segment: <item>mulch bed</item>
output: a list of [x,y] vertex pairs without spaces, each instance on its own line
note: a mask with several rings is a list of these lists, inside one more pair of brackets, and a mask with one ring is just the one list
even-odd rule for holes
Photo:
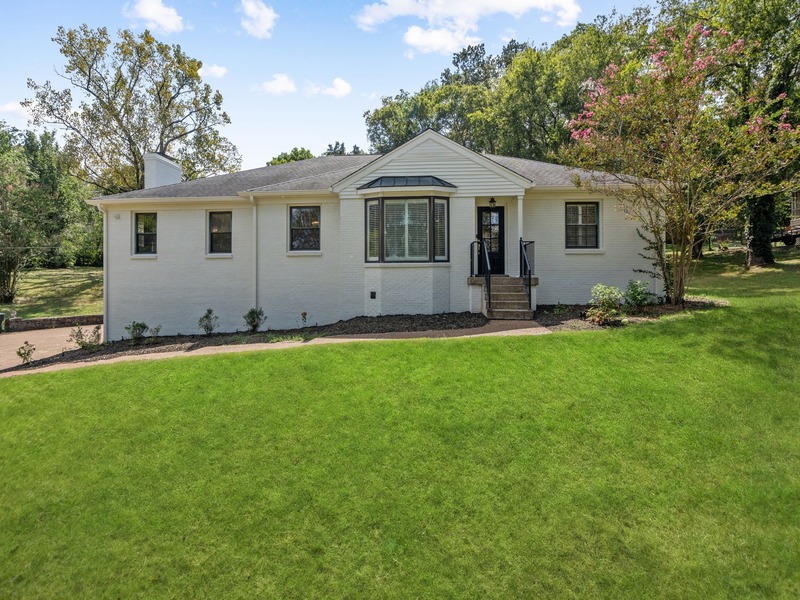
[[[603,329],[605,327],[586,320],[585,315],[588,305],[538,305],[536,313],[536,322],[553,331],[574,331]],[[727,302],[699,297],[687,297],[683,304],[679,305],[661,304],[644,306],[636,309],[629,309],[624,316],[628,323],[633,323],[656,320],[663,316],[684,313],[688,311],[705,310],[723,306],[727,306]]]
[[[484,315],[464,312],[429,315],[399,315],[372,317],[360,317],[327,325],[288,330],[260,332],[253,334],[246,332],[204,335],[160,336],[156,338],[146,338],[141,344],[132,344],[130,340],[115,341],[102,345],[95,353],[82,349],[69,350],[57,355],[32,361],[29,366],[21,365],[4,370],[4,372],[32,369],[59,363],[84,362],[94,362],[124,356],[181,351],[189,351],[208,346],[239,345],[285,341],[301,341],[326,336],[464,329],[478,328],[487,324],[488,320]],[[552,331],[594,330],[604,328],[584,319],[587,305],[538,305],[535,321]],[[704,298],[689,298],[682,306],[656,305],[644,307],[626,315],[627,321],[631,323],[658,319],[662,316],[692,310],[702,310],[724,305]]]

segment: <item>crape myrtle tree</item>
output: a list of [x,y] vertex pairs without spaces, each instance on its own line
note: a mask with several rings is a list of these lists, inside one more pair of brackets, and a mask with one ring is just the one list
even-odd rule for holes
[[142,189],[144,182],[143,155],[149,151],[172,155],[181,162],[185,179],[190,179],[238,169],[241,161],[235,146],[218,132],[218,128],[231,121],[222,108],[222,95],[203,82],[199,74],[202,63],[186,55],[179,46],[160,43],[146,30],[138,36],[128,30],[119,31],[119,40],[113,42],[105,28],[92,29],[83,25],[75,30],[59,27],[54,39],[67,62],[60,74],[69,87],[60,91],[49,80],[42,84],[29,80],[28,85],[35,95],[22,103],[32,112],[34,124],[53,124],[63,129],[66,135],[65,151],[74,158],[74,175],[106,194]]
[[[763,96],[777,104],[787,112],[789,122],[800,123],[800,4],[795,0],[661,0],[663,14],[667,20],[682,26],[699,21],[709,24],[712,28],[727,30],[734,39],[743,38],[747,45],[717,83],[724,93],[737,96],[742,100],[759,101],[763,99],[752,95],[755,87],[763,89]],[[748,264],[774,263],[771,240],[780,216],[788,211],[789,194],[770,194],[749,198],[741,216],[748,225],[749,243]],[[749,118],[749,107],[738,115],[741,122]],[[790,169],[800,170],[800,164],[794,164]]]
[[708,230],[738,212],[746,199],[790,189],[798,182],[784,179],[788,167],[800,158],[800,129],[788,122],[781,95],[771,101],[763,88],[754,88],[747,99],[719,93],[716,82],[746,50],[744,39],[731,40],[724,30],[713,31],[699,23],[682,37],[671,27],[662,28],[652,39],[650,56],[643,62],[609,66],[603,77],[595,82],[581,113],[571,122],[571,142],[563,156],[577,166],[613,173],[612,179],[589,173],[575,184],[617,199],[622,209],[641,222],[645,234],[652,239],[658,267],[671,303],[683,302],[696,233],[701,223]]

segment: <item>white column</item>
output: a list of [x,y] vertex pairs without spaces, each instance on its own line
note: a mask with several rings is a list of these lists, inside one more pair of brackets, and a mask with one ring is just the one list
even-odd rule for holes
[[523,203],[524,195],[517,195],[517,227],[518,231],[517,240],[517,245],[519,240],[519,239],[523,238],[523,230],[524,232],[523,223]]

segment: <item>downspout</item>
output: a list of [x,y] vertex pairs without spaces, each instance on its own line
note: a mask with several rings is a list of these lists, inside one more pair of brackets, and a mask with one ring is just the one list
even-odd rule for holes
[[253,308],[259,308],[258,295],[258,216],[257,205],[253,196],[248,197],[252,207],[252,234],[253,256],[253,272],[252,276],[253,280]]
[[103,217],[103,338],[104,342],[110,341],[109,332],[110,323],[109,302],[109,228],[108,218],[109,216],[108,210],[101,204],[97,205]]
[[[519,240],[522,240],[524,236],[523,211],[523,204],[524,194],[522,195],[517,195],[517,226],[518,231],[517,242],[519,245]],[[519,251],[516,253],[517,257],[518,263],[522,260]],[[521,274],[522,268],[522,264],[518,264],[517,269]]]

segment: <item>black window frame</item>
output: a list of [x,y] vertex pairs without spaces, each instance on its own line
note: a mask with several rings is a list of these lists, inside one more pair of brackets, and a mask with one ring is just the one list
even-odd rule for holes
[[[321,252],[321,226],[322,214],[321,205],[294,205],[289,207],[289,238],[288,240],[289,252],[297,253],[308,252]],[[316,209],[317,213],[317,219],[316,226],[313,226],[313,221],[311,227],[293,227],[294,219],[293,212],[296,210],[308,210],[310,209]],[[294,248],[295,232],[308,232],[311,231],[316,231],[316,248]]]
[[[577,250],[586,249],[600,249],[600,202],[567,202],[565,205],[565,249],[573,249]],[[567,215],[570,206],[595,206],[595,224],[586,224],[580,223],[569,225]],[[582,244],[576,244],[570,245],[570,227],[590,229],[594,228],[594,245]],[[578,238],[587,236],[576,235],[574,237]],[[578,208],[578,214],[580,218],[581,212]]]
[[[134,238],[135,236],[134,251],[134,255],[145,255],[152,256],[157,254],[157,212],[136,212],[134,215]],[[140,217],[153,217],[153,231],[139,231]],[[153,240],[148,244],[147,240]],[[149,249],[152,242],[152,250]]]
[[[371,264],[399,264],[410,263],[415,264],[446,263],[450,262],[450,221],[449,198],[444,196],[426,195],[422,196],[385,196],[366,198],[364,208],[365,241],[364,256],[365,262]],[[395,260],[387,259],[386,252],[386,242],[385,201],[402,201],[427,200],[428,257],[421,259],[411,259]],[[437,258],[436,249],[436,217],[435,210],[437,201],[445,204],[445,217],[444,221],[445,231],[444,241],[445,247],[445,253],[444,258]],[[378,258],[370,257],[370,230],[369,215],[370,205],[375,203],[378,207]]]
[[[232,254],[232,226],[233,224],[232,211],[209,211],[207,214],[208,240],[207,254],[222,254],[224,255]],[[216,215],[229,215],[228,221],[229,227],[228,231],[213,231],[212,218]],[[222,245],[222,249],[215,247],[218,240]],[[227,249],[225,249],[224,240],[227,240]]]

